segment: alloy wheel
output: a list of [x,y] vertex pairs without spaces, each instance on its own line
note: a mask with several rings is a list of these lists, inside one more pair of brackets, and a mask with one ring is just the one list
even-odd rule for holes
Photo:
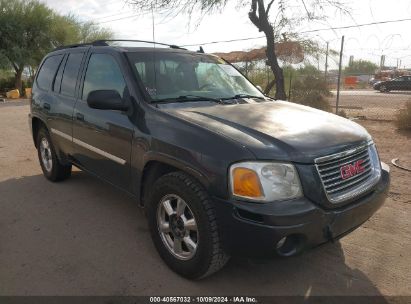
[[194,257],[198,247],[199,241],[199,236],[196,219],[195,219],[194,214],[185,201],[177,195],[173,194],[170,194],[163,197],[158,205],[157,214],[157,220],[158,230],[165,246],[172,255],[181,260],[188,260]]
[[39,149],[40,147],[41,160],[43,165],[47,172],[51,172],[53,164],[52,154],[50,144],[47,138],[43,137],[41,140]]

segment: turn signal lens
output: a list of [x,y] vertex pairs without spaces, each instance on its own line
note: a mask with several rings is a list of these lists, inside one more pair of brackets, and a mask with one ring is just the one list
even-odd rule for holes
[[239,199],[244,199],[259,202],[271,202],[289,200],[302,197],[303,193],[297,170],[292,164],[287,163],[250,161],[246,162],[236,163],[230,166],[229,170],[230,174],[230,181],[231,192],[233,196]]
[[256,172],[252,170],[247,168],[243,168],[239,167],[234,169],[232,173],[233,175],[233,194],[244,197],[257,198],[265,197],[264,196],[260,180]]

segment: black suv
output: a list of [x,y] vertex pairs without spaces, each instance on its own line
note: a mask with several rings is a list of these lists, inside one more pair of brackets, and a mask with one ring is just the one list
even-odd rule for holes
[[387,81],[381,81],[374,84],[373,87],[375,90],[379,90],[381,92],[400,91],[410,91],[411,89],[411,76],[400,76],[400,77]]
[[375,145],[365,129],[353,122],[335,115],[285,101],[277,101],[265,96],[233,66],[216,56],[182,49],[175,46],[125,47],[100,41],[87,45],[70,46],[53,51],[44,58],[35,79],[29,120],[42,169],[46,178],[54,182],[69,178],[72,164],[131,194],[146,211],[153,241],[161,257],[174,271],[188,278],[205,277],[221,268],[231,255],[290,256],[298,254],[305,249],[338,239],[363,223],[383,204],[389,184],[389,167],[380,161]]

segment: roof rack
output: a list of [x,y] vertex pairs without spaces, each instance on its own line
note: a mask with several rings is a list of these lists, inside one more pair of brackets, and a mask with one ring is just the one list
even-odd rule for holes
[[63,49],[74,48],[88,46],[109,46],[111,45],[107,42],[136,42],[152,44],[157,45],[167,46],[174,49],[185,49],[176,45],[172,45],[163,43],[156,42],[143,40],[139,40],[119,39],[112,39],[108,40],[98,40],[88,43],[74,44],[62,46],[55,48],[54,51],[60,50]]
[[105,43],[106,45],[110,45],[106,42],[138,42],[142,43],[155,44],[165,46],[176,49],[185,49],[176,45],[163,43],[151,41],[143,40],[122,39],[111,39],[109,40],[98,40],[92,43]]
[[65,49],[72,48],[74,48],[87,46],[91,46],[94,44],[92,43],[82,43],[78,44],[73,44],[61,46],[55,48],[54,51]]

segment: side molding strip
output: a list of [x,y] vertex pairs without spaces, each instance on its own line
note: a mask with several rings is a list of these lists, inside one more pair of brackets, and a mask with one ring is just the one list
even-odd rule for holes
[[67,135],[67,134],[53,128],[51,128],[51,132],[55,134],[60,136],[61,137],[70,141],[72,141],[72,137],[69,135]]
[[105,157],[119,164],[124,165],[126,164],[126,161],[120,158],[100,149],[96,147],[90,145],[82,141],[72,137],[62,132],[55,129],[51,129],[51,132],[62,137],[63,138],[73,142],[78,145],[89,150]]

